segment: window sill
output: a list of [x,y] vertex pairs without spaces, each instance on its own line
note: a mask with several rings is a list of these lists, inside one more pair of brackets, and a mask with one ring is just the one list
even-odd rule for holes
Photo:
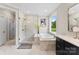
[[49,32],[50,34],[55,35],[56,35],[56,32]]

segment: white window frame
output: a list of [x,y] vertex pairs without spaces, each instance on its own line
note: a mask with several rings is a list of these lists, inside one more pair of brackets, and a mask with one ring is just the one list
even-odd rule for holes
[[54,15],[49,16],[49,32],[52,34],[56,35],[56,32],[52,32],[51,29],[52,31],[51,26],[51,22],[52,22],[51,18],[52,16],[56,16],[56,11],[52,14]]

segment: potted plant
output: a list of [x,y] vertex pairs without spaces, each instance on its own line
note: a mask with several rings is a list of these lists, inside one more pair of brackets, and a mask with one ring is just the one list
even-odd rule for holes
[[37,30],[37,34],[39,34],[39,30],[40,28],[39,24],[36,24],[35,26]]

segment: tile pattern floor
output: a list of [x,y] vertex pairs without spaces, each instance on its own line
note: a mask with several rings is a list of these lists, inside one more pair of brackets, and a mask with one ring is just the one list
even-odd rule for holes
[[55,55],[55,41],[40,41],[40,44],[37,43],[32,45],[32,49],[16,49],[15,42],[15,40],[11,40],[9,41],[4,45],[0,47],[0,55]]

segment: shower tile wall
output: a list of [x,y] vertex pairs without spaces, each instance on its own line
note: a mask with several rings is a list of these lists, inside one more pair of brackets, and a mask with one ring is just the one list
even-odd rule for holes
[[7,39],[7,27],[8,23],[7,22],[7,18],[0,16],[0,46],[4,44],[5,44],[5,43]]
[[[46,20],[46,27],[44,28],[40,27],[40,32],[44,32],[47,33],[48,29],[48,17],[44,17],[36,16],[26,15],[20,12],[19,15],[19,34],[20,42],[24,43],[22,42],[26,41],[30,41],[29,37],[30,39],[36,32],[37,34],[37,28],[35,28],[39,25],[38,24],[40,25],[40,20],[41,18],[45,18]],[[44,31],[44,29],[45,29],[45,30]]]
[[15,38],[15,27],[16,29],[15,22],[15,16],[13,12],[5,9],[0,8],[0,16],[2,16],[6,18],[7,20],[8,25],[7,28],[7,33],[6,31],[7,35],[7,39],[11,39]]
[[15,20],[15,16],[12,12],[11,17],[10,19],[9,17],[9,39],[14,39],[15,37],[15,31],[16,33],[15,29],[16,27]]
[[35,23],[36,17],[34,16],[29,16],[22,14],[24,13],[19,13],[19,18],[20,16],[19,23],[19,35],[21,43],[23,41],[30,41],[29,37],[30,39],[34,34],[36,32],[35,27]]

